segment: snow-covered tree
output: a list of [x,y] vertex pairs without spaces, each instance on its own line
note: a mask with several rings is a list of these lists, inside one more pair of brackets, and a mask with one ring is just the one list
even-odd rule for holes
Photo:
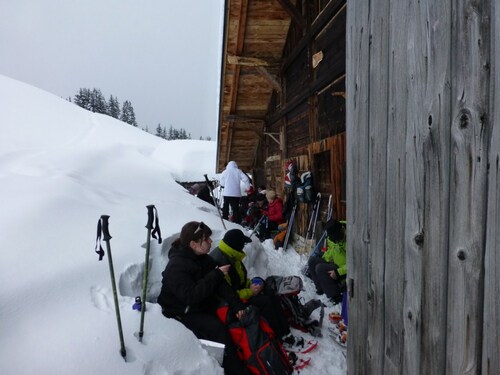
[[112,95],[111,94],[108,103],[108,115],[117,119],[119,119],[121,111],[120,110],[120,105],[117,98]]
[[162,137],[163,131],[160,122],[156,128],[156,131],[155,135],[159,137]]

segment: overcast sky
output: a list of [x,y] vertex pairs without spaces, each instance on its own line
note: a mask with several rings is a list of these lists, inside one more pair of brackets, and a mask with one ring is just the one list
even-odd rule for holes
[[121,103],[126,100],[131,101],[140,127],[147,127],[153,133],[158,123],[166,127],[183,128],[195,138],[210,136],[215,141],[217,132],[223,0],[0,0],[0,74],[25,82],[65,98],[74,96],[80,88],[98,88],[108,100],[110,95],[116,96]]

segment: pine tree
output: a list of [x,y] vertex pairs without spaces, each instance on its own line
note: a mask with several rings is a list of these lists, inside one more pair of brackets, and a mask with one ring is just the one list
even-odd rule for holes
[[90,109],[91,111],[96,113],[107,114],[107,105],[106,101],[104,97],[99,89],[94,88],[91,93],[90,96]]
[[130,109],[131,103],[127,100],[123,102],[120,120],[126,123],[130,124]]
[[137,123],[135,118],[135,114],[132,105],[130,101],[126,100],[123,104],[122,109],[121,118],[120,118],[122,121],[127,123],[133,126],[137,127]]
[[156,133],[155,135],[159,137],[162,137],[162,128],[160,122],[156,128]]
[[118,101],[117,98],[113,97],[111,94],[108,103],[108,115],[109,115],[114,118],[119,119],[120,117],[120,106]]
[[130,120],[129,124],[130,124],[135,127],[139,126],[138,125],[136,121],[135,113],[133,107],[131,103],[130,106],[130,115],[129,113]]
[[75,95],[74,102],[77,105],[85,109],[90,110],[91,110],[91,103],[90,105],[91,99],[91,94],[89,89],[85,89],[79,88],[79,93]]

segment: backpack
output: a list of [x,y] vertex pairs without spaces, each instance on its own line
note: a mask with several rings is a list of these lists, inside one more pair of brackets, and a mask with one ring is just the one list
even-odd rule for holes
[[268,375],[272,374],[283,375],[288,375],[293,372],[293,368],[288,357],[281,344],[275,336],[273,331],[264,318],[260,317],[258,313],[258,309],[254,306],[249,306],[245,309],[245,313],[241,319],[232,322],[228,322],[228,306],[222,306],[217,311],[220,320],[227,325],[231,338],[236,347],[238,355],[252,374],[261,375]]
[[[304,304],[299,299],[298,295],[302,289],[303,284],[302,279],[298,276],[289,276],[285,277],[277,276],[269,276],[266,280],[266,285],[273,289],[280,298],[280,302],[282,307],[291,326],[304,332],[308,332],[315,337],[322,337],[321,330],[324,314],[324,306],[319,299],[313,299]],[[320,306],[320,321],[311,319],[309,315]]]
[[285,177],[284,182],[285,188],[293,189],[299,182],[297,162],[293,159],[291,159],[286,162],[285,167]]
[[314,193],[312,181],[312,174],[309,170],[301,174],[300,180],[300,184],[297,188],[297,197],[299,201],[305,203],[309,203],[313,201],[315,197],[314,198]]

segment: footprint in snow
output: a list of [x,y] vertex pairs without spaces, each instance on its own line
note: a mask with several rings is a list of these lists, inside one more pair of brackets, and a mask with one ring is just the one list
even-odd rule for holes
[[92,303],[93,303],[95,307],[102,311],[108,312],[111,311],[112,303],[106,289],[99,286],[92,286],[90,291]]

